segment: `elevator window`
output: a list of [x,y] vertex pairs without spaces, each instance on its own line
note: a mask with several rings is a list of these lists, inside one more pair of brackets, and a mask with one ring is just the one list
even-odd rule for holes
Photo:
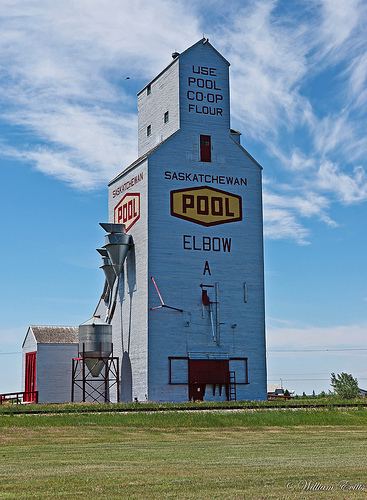
[[200,135],[200,161],[205,162],[211,162],[211,136],[207,135]]

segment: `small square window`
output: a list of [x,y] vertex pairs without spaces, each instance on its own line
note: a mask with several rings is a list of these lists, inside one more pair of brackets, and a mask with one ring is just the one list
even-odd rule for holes
[[164,123],[168,123],[169,119],[169,113],[167,110],[164,114]]
[[151,85],[150,83],[147,87],[147,95],[150,95],[151,93]]
[[147,130],[147,136],[148,138],[151,134],[151,125],[148,125]]

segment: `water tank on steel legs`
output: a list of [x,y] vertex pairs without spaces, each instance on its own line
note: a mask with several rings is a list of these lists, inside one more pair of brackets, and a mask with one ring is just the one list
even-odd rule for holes
[[97,377],[101,372],[104,365],[103,361],[97,359],[103,357],[109,357],[112,351],[112,325],[106,323],[97,316],[93,316],[92,318],[79,326],[79,352],[84,354],[86,358],[92,358],[85,361],[88,368],[93,377]]

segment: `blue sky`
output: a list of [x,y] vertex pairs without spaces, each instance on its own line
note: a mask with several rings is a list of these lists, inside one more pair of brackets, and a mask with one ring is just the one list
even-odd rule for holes
[[270,1],[133,1],[2,1],[0,8],[1,23],[0,56],[0,135],[2,227],[1,265],[0,392],[22,389],[20,346],[29,324],[55,324],[78,325],[91,315],[103,283],[98,254],[93,250],[101,244],[102,233],[97,224],[107,218],[107,182],[137,156],[136,93],[171,60],[171,52],[183,50],[205,35],[231,63],[232,126],[242,131],[242,143],[264,167],[264,213],[266,297],[269,383],[278,383],[281,377],[288,388],[306,392],[328,390],[330,372],[349,371],[359,378],[361,387],[367,387],[367,312],[366,255],[367,49],[367,6],[365,2],[332,0],[284,2]]

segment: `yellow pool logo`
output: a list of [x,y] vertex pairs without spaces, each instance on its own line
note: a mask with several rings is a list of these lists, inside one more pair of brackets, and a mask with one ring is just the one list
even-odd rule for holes
[[217,189],[205,186],[192,188],[175,190],[170,192],[171,200],[171,215],[198,224],[205,226],[210,226],[238,221],[242,221],[242,200],[241,196]]

